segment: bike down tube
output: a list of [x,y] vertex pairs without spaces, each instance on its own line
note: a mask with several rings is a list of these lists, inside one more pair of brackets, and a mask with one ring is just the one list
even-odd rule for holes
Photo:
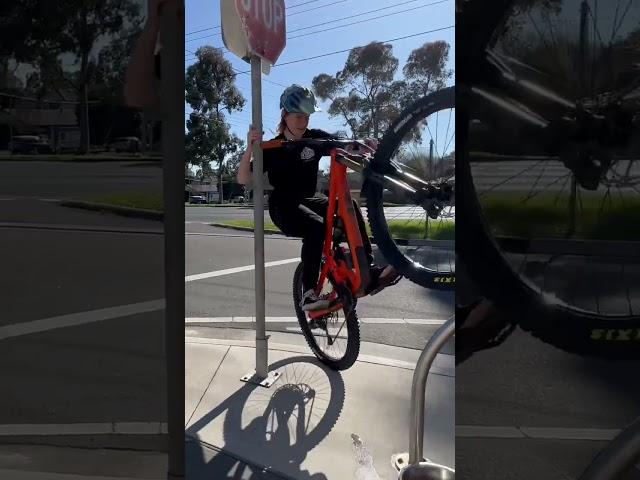
[[[330,187],[328,200],[327,213],[325,220],[325,237],[322,254],[323,262],[319,279],[316,289],[316,294],[320,295],[322,286],[330,268],[332,266],[330,261],[331,257],[332,239],[333,223],[336,210],[336,193],[333,178],[332,176],[330,179]],[[331,175],[333,175],[333,170],[331,170]]]
[[418,360],[413,376],[411,397],[410,430],[409,464],[413,465],[419,462],[423,461],[423,442],[425,410],[426,385],[429,372],[434,361],[437,355],[444,345],[453,335],[455,331],[455,316],[453,316],[440,327],[429,340]]
[[365,258],[363,243],[358,224],[354,221],[356,217],[349,188],[347,176],[347,167],[338,160],[337,151],[334,149],[331,156],[332,167],[330,172],[336,177],[331,179],[331,184],[334,188],[334,199],[339,195],[337,207],[343,220],[345,230],[350,248],[350,253],[355,271],[355,275],[349,275],[354,293],[361,292],[368,283],[369,279],[368,270],[368,265]]

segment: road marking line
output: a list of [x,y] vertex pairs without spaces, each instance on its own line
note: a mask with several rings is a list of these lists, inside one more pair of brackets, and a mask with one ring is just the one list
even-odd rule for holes
[[[185,283],[199,280],[209,278],[234,274],[237,273],[254,270],[256,265],[246,265],[248,266],[237,267],[191,275],[185,277]],[[265,262],[265,268],[274,266],[278,266],[296,262],[300,262],[300,257],[296,257],[288,259],[269,262]]]
[[420,325],[443,325],[449,319],[423,319],[405,318],[404,321],[409,324]]
[[0,436],[52,436],[85,435],[123,434],[136,435],[150,435],[167,433],[167,424],[160,422],[110,422],[106,423],[82,423],[60,424],[8,424],[0,425]]
[[[405,318],[369,318],[365,317],[359,319],[360,323],[369,324],[405,324],[407,323],[417,325],[441,325],[445,323],[447,319],[427,319]],[[226,317],[185,317],[185,324],[200,324],[233,323],[251,323],[255,321],[255,317],[242,317],[228,316]],[[265,319],[266,323],[298,323],[297,317],[289,316],[267,316]]]
[[519,439],[573,440],[608,441],[613,439],[620,431],[620,429],[586,428],[539,427],[494,426],[456,425],[456,437],[469,438],[494,438]]
[[[251,235],[236,234],[220,233],[192,232],[185,232],[185,236],[202,236],[221,237],[244,238],[253,239],[255,236]],[[274,240],[302,241],[297,237],[288,237],[281,235],[275,234],[271,234],[265,237],[265,241]]]
[[0,468],[0,478],[5,478],[15,480],[88,480],[139,480],[141,477],[131,477],[94,475],[88,476],[84,474],[59,473],[28,470],[22,470],[4,469]]
[[161,310],[165,309],[165,303],[164,299],[156,300],[112,307],[90,311],[74,313],[50,318],[8,325],[0,327],[0,340],[29,334],[38,333],[55,329],[81,325],[91,323]]
[[0,228],[31,229],[65,231],[73,231],[89,233],[104,233],[127,234],[146,234],[163,235],[165,230],[136,229],[123,227],[109,227],[57,224],[28,223],[12,222],[0,222]]

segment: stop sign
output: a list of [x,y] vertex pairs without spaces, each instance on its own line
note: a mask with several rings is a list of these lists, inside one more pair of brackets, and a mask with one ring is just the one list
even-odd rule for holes
[[284,0],[235,0],[236,9],[251,52],[268,61],[272,64],[275,64],[286,43],[286,21]]

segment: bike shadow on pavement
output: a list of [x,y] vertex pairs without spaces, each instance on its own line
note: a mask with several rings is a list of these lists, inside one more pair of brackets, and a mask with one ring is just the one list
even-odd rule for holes
[[[340,417],[344,405],[345,395],[344,381],[340,373],[330,370],[312,357],[298,356],[274,362],[269,367],[269,371],[279,371],[282,376],[269,388],[247,383],[203,417],[187,427],[185,433],[187,441],[186,456],[186,476],[187,480],[214,479],[269,480],[292,478],[302,480],[327,480],[327,476],[320,472],[313,474],[301,467],[307,456],[331,431]],[[221,415],[225,415],[223,422],[224,446],[211,446],[198,433]]]

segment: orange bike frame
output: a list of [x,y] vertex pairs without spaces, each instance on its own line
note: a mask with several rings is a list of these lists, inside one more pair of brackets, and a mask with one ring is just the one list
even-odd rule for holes
[[[363,296],[363,292],[369,281],[369,266],[356,216],[347,178],[347,167],[337,160],[337,149],[331,149],[330,180],[327,215],[325,222],[325,238],[322,255],[323,261],[318,283],[316,287],[316,294],[320,294],[325,281],[329,276],[337,284],[347,286],[355,297]],[[350,249],[353,268],[349,267],[342,259],[335,259],[333,252],[333,242],[334,224],[336,216],[341,219]],[[311,317],[326,315],[326,311],[309,312]],[[329,310],[335,310],[341,307],[337,305]]]

